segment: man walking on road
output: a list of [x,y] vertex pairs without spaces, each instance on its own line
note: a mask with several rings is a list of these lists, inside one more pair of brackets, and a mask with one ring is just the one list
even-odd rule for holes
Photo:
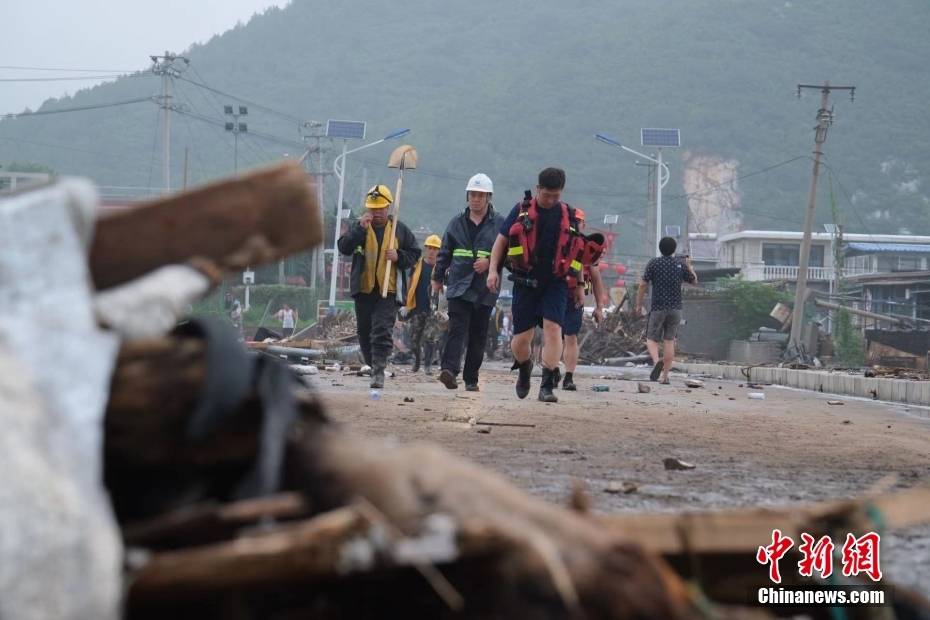
[[[583,282],[576,285],[583,288],[583,295],[581,304],[575,301],[575,293],[573,289],[569,290],[565,317],[563,323],[563,358],[565,366],[565,374],[562,385],[563,390],[576,392],[577,388],[573,380],[573,374],[577,366],[579,355],[579,347],[578,336],[583,322],[584,308],[583,301],[587,294],[593,292],[595,299],[594,320],[598,323],[603,320],[603,301],[605,293],[597,263],[583,267]],[[578,223],[578,231],[583,232],[585,221],[585,214],[580,208],[576,208],[575,212]]]
[[[366,363],[372,367],[371,388],[383,388],[386,363],[393,347],[392,332],[398,307],[405,298],[406,271],[416,263],[420,255],[416,240],[407,226],[389,217],[388,208],[394,201],[388,186],[378,185],[370,189],[366,197],[366,212],[337,242],[339,253],[353,256],[350,289],[355,305],[359,344]],[[388,278],[388,295],[382,298],[382,288],[387,260],[392,262]],[[395,238],[394,249],[389,249],[391,235]]]
[[433,271],[433,289],[438,294],[445,280],[448,304],[449,322],[447,341],[443,352],[439,379],[449,390],[458,388],[457,380],[464,348],[465,358],[463,376],[466,391],[478,391],[479,370],[483,360],[490,314],[497,301],[498,291],[488,286],[488,279],[491,251],[503,219],[495,211],[490,202],[494,186],[487,175],[480,173],[471,177],[466,186],[467,208],[450,221],[444,234],[436,266]]
[[[432,301],[432,286],[431,279],[441,245],[441,240],[436,234],[428,236],[424,243],[424,253],[417,263],[413,270],[407,296],[407,301],[404,312],[410,323],[411,342],[414,358],[414,362],[411,372],[416,373],[420,370],[424,345],[423,341],[427,325],[433,312]],[[429,374],[436,343],[429,338],[425,344],[425,363],[426,373]]]
[[[676,336],[681,319],[682,301],[681,286],[682,282],[697,284],[697,278],[689,256],[685,256],[683,261],[673,256],[677,246],[676,242],[671,236],[660,239],[659,249],[662,256],[649,260],[643,273],[636,299],[635,308],[636,316],[642,313],[642,303],[648,290],[652,287],[652,301],[648,317],[647,338],[647,348],[654,364],[650,379],[654,381],[661,379],[661,383],[669,384],[668,376],[674,362]],[[659,349],[658,344],[663,341],[663,358],[659,360]]]
[[[555,386],[555,376],[562,353],[562,324],[569,295],[567,279],[581,277],[580,249],[577,240],[577,222],[574,209],[560,200],[565,183],[565,171],[558,168],[547,168],[539,173],[535,198],[528,195],[514,207],[500,228],[493,250],[487,284],[491,291],[497,291],[500,285],[500,269],[506,256],[513,275],[513,336],[511,346],[514,358],[513,368],[519,371],[516,387],[517,398],[525,398],[529,392],[532,369],[531,348],[535,327],[542,326],[544,339],[542,378],[538,399],[544,402],[558,402],[552,390]],[[581,303],[582,289],[577,288],[575,302]]]

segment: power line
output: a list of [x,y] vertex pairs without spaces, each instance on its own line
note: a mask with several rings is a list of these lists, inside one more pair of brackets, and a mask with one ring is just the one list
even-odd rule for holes
[[809,155],[800,155],[790,159],[774,164],[768,166],[764,168],[741,175],[726,182],[717,184],[711,188],[694,192],[677,195],[669,198],[668,202],[679,200],[685,198],[691,198],[715,192],[724,187],[732,184],[738,181],[771,171],[802,159],[810,159]]
[[0,118],[17,118],[48,115],[84,111],[108,108],[132,104],[149,101],[153,101],[153,97],[142,97],[120,101],[74,107],[49,110],[42,110],[31,112],[11,113],[0,115]]
[[[274,159],[267,152],[259,142],[253,145],[252,141],[246,140],[244,143],[246,147],[250,150],[259,162]],[[209,91],[215,102],[216,108],[225,107],[226,103],[222,102],[213,90]],[[203,90],[198,90],[198,91],[208,107],[208,108],[213,107],[206,94]],[[191,65],[191,70],[203,81],[195,66]],[[193,102],[189,100],[192,107],[196,113],[200,113],[193,104]],[[264,156],[256,151],[256,146],[264,152]],[[225,135],[225,125],[226,127],[225,119],[222,120],[224,132]],[[301,144],[299,148],[303,148],[303,144]],[[292,144],[288,144],[288,146],[293,146]],[[253,128],[252,133],[255,133]],[[204,117],[208,116],[202,114]],[[280,139],[284,140],[286,139],[282,138]]]
[[78,68],[56,67],[25,66],[13,65],[0,65],[0,69],[19,70],[44,71],[86,72],[111,73],[132,73],[138,70],[97,69],[95,68]]
[[248,104],[256,108],[297,123],[302,123],[304,120],[295,116],[275,109],[253,101],[215,88],[208,85],[202,81],[203,79],[194,67],[191,68],[201,81],[200,82],[182,77],[177,78],[181,80],[217,94]]
[[[259,132],[256,132],[251,130],[243,135],[249,135],[296,148],[302,148],[302,144],[293,140]],[[222,128],[225,130],[225,122],[204,115],[182,110],[174,107],[173,112],[180,114],[185,115]]]
[[147,73],[138,73],[140,74],[124,75],[119,74],[103,75],[80,76],[33,77],[23,78],[14,78],[0,77],[0,82],[46,82],[69,81],[87,81],[103,79],[132,78],[151,77],[154,75]]

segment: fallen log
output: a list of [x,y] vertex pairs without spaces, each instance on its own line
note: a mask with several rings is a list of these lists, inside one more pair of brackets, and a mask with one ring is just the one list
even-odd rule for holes
[[691,598],[673,573],[621,533],[606,530],[584,516],[530,496],[496,475],[426,444],[390,449],[382,442],[353,436],[327,424],[310,433],[300,433],[305,439],[291,447],[290,471],[300,472],[299,479],[312,504],[321,508],[344,506],[355,496],[364,497],[404,534],[414,537],[429,514],[449,515],[458,525],[477,524],[497,537],[516,542],[520,551],[512,553],[501,566],[503,582],[529,589],[520,605],[531,609],[536,601],[545,601],[545,608],[563,610],[567,617],[597,611],[596,616],[608,618],[652,617],[673,618],[692,617]]
[[[466,601],[490,601],[494,613],[502,617],[691,618],[696,614],[687,588],[664,563],[618,532],[606,529],[582,515],[532,497],[497,476],[432,446],[393,447],[385,442],[357,437],[329,421],[309,393],[298,391],[299,419],[287,435],[282,490],[300,493],[315,512],[338,511],[363,499],[383,521],[383,528],[413,540],[424,534],[438,515],[452,523],[462,562],[449,560],[449,570],[466,574]],[[210,456],[194,455],[196,445],[186,440],[183,408],[176,405],[198,401],[198,357],[195,344],[175,336],[166,343],[151,343],[122,352],[114,381],[117,405],[107,411],[107,430],[121,432],[107,439],[107,479],[122,523],[136,522],[177,508],[191,495],[199,502],[223,498],[246,473],[257,452],[262,404],[250,397],[209,442],[200,444]],[[302,525],[282,525],[279,534],[241,536],[212,548],[193,548],[158,557],[134,578],[129,597],[130,618],[156,617],[191,610],[191,601],[213,600],[218,605],[265,595],[271,587],[310,604],[300,593],[300,580],[315,575],[329,583],[345,578],[338,561],[352,552],[330,528],[323,535],[309,522]],[[131,375],[150,404],[170,394],[175,404],[164,408],[142,406],[141,394],[129,395]],[[392,614],[414,613],[418,600],[394,594]],[[343,610],[352,608],[358,597],[355,589],[332,602]],[[342,516],[339,532],[373,521]],[[247,617],[265,617],[248,601],[244,608]],[[217,616],[235,615],[225,607]],[[238,441],[251,433],[251,443]],[[110,485],[115,476],[121,484]]]
[[280,259],[313,246],[322,240],[322,224],[315,191],[301,168],[294,163],[286,163],[145,204],[98,220],[89,259],[93,279],[97,289],[105,289],[126,282],[167,264],[185,263],[195,258],[213,265],[219,270],[229,272]]

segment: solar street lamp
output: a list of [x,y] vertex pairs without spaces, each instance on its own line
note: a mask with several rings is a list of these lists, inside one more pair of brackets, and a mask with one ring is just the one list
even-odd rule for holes
[[649,129],[643,128],[641,132],[641,146],[651,146],[657,148],[657,158],[651,157],[626,146],[614,139],[604,134],[599,133],[594,136],[597,140],[626,151],[654,163],[658,166],[658,173],[656,177],[656,235],[654,252],[659,255],[658,245],[662,235],[661,217],[662,195],[662,190],[670,178],[669,168],[662,160],[662,147],[680,147],[680,137],[678,129]]

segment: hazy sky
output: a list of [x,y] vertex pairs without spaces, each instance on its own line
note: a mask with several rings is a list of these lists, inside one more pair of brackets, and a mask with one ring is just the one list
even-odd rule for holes
[[[98,71],[85,73],[59,70],[49,71],[11,69],[7,66],[22,66],[70,69],[139,70],[150,66],[149,54],[161,54],[166,50],[179,53],[194,43],[203,42],[270,6],[285,6],[289,0],[31,0],[20,2],[5,2],[2,16],[3,32],[0,41],[0,78],[52,78],[103,75]],[[0,82],[0,114],[20,111],[27,106],[34,109],[49,97],[57,97],[102,81],[81,79],[81,81]]]

